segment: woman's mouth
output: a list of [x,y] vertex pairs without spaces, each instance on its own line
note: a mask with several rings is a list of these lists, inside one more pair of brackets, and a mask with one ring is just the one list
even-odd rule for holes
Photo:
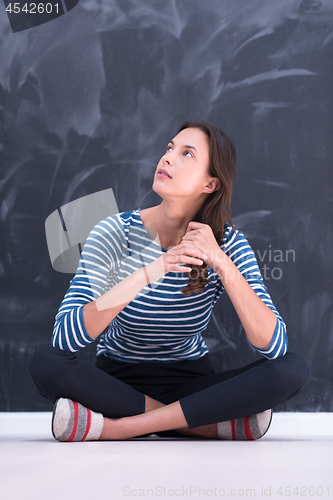
[[162,169],[161,169],[157,172],[157,176],[162,177],[164,177],[171,178],[171,177],[166,170]]

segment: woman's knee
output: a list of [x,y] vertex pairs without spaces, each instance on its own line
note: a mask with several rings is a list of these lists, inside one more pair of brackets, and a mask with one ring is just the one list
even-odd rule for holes
[[291,360],[291,364],[292,368],[291,367],[295,381],[299,386],[300,389],[304,387],[308,382],[310,378],[310,370],[308,365],[306,361],[300,354],[293,352],[289,352],[288,355]]
[[297,353],[293,352],[288,352],[282,357],[277,359],[279,366],[279,370],[278,383],[287,390],[294,395],[302,389],[308,383],[310,376],[310,371],[309,367],[307,363],[303,357]]
[[59,369],[59,363],[63,357],[72,353],[66,353],[66,352],[52,346],[43,346],[34,352],[28,362],[27,369],[30,376],[36,385],[42,380],[44,381],[50,377],[54,377],[54,372]]

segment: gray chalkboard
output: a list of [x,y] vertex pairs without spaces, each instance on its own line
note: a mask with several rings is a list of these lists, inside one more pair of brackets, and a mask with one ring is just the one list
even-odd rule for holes
[[[247,236],[255,252],[269,291],[289,330],[289,349],[302,354],[311,367],[311,380],[303,391],[278,409],[306,411],[332,411],[333,311],[332,274],[332,164],[333,2],[329,0],[281,0],[277,2],[238,0],[186,0],[167,2],[160,0],[112,0],[102,3],[81,0],[69,13],[43,25],[12,34],[2,2],[0,6],[1,54],[0,70],[1,126],[1,151],[0,350],[1,370],[0,411],[49,410],[52,406],[36,392],[26,371],[27,359],[37,347],[50,343],[54,317],[72,276],[53,270],[46,242],[45,221],[49,215],[72,201],[112,187],[119,212],[156,205],[161,199],[150,189],[157,162],[182,122],[189,119],[205,119],[219,125],[233,138],[238,154],[238,171],[233,200],[234,222]],[[225,369],[249,363],[260,356],[249,345],[228,297],[222,295],[216,306],[205,336],[215,367]],[[93,360],[95,346],[90,346],[79,355]]]

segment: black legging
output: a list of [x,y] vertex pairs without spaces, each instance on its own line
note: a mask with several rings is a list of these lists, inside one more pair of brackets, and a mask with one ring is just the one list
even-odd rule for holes
[[28,371],[40,394],[53,402],[60,397],[69,398],[80,403],[94,411],[102,413],[106,417],[118,417],[135,415],[145,412],[145,394],[165,404],[171,403],[179,400],[185,417],[190,429],[200,426],[224,421],[258,413],[276,406],[292,398],[304,387],[309,378],[309,367],[301,355],[289,351],[282,357],[272,360],[263,358],[244,367],[216,374],[210,365],[208,355],[194,361],[187,360],[174,363],[124,363],[111,360],[105,356],[98,357],[95,366],[71,353],[47,345],[37,350],[29,360]]

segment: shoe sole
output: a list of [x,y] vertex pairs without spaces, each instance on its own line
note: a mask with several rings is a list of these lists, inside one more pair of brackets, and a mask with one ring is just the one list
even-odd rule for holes
[[267,428],[263,434],[258,438],[256,439],[261,439],[267,432],[270,426],[272,421],[273,411],[271,410],[270,409],[271,413],[270,418]]
[[58,441],[58,440],[55,435],[54,433],[53,426],[55,415],[58,403],[59,402],[61,398],[58,398],[55,403],[54,406],[52,415],[51,428],[52,434],[54,438],[54,439]]

